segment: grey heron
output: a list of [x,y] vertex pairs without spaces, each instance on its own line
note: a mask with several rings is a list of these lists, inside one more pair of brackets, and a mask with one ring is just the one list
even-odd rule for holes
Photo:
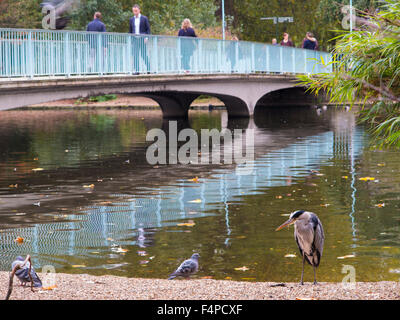
[[294,236],[303,259],[303,265],[301,279],[301,285],[303,285],[304,268],[305,260],[313,267],[314,273],[314,284],[317,284],[316,277],[316,268],[319,266],[323,250],[324,240],[324,232],[322,224],[316,214],[303,210],[299,210],[292,213],[287,221],[277,228],[276,232],[287,226],[294,224]]
[[168,280],[171,280],[177,277],[177,276],[181,276],[187,278],[198,271],[199,264],[198,263],[198,258],[201,256],[197,253],[196,253],[191,256],[191,258],[186,260],[169,276]]

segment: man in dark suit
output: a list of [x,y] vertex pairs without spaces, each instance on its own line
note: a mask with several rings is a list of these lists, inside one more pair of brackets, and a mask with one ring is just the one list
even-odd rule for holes
[[150,70],[150,65],[149,58],[147,54],[147,45],[148,39],[139,35],[147,34],[151,34],[149,19],[145,16],[141,15],[140,11],[140,7],[136,4],[132,7],[132,11],[135,17],[130,18],[129,25],[129,33],[133,34],[138,36],[132,38],[133,46],[133,55],[134,67],[137,74],[139,71],[139,61],[141,56],[144,61],[146,65],[147,71],[149,74]]
[[[87,35],[90,48],[89,72],[100,71],[101,65],[104,69],[104,65],[106,50],[106,39],[103,35],[91,34]],[[89,32],[106,32],[106,28],[105,24],[101,20],[102,16],[100,12],[96,12],[94,15],[94,20],[89,23],[86,30]],[[101,57],[102,62],[98,61],[97,54],[99,41],[101,41],[104,53]]]
[[106,32],[106,28],[104,23],[101,20],[101,14],[100,12],[96,12],[94,15],[94,20],[90,22],[87,26],[87,30],[85,31],[96,32]]

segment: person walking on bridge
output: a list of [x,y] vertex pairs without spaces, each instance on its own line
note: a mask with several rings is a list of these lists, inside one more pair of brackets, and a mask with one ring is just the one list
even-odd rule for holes
[[178,33],[178,37],[186,37],[182,39],[181,40],[181,54],[182,68],[184,69],[185,73],[189,73],[190,71],[190,60],[193,54],[193,52],[196,46],[193,40],[188,37],[197,37],[197,36],[189,19],[188,20],[187,18],[183,20],[181,28]]
[[[87,34],[90,51],[89,72],[93,72],[95,68],[99,69],[101,65],[104,68],[104,59],[106,52],[106,38],[102,35],[95,34],[93,33]],[[87,26],[86,31],[91,32],[106,32],[106,28],[105,24],[101,20],[102,16],[100,12],[95,12],[93,19]],[[102,62],[98,61],[97,54],[100,41],[102,43],[103,51]],[[101,70],[96,70],[99,71]]]
[[285,32],[284,34],[283,32],[283,39],[280,44],[282,46],[295,47],[294,43],[292,41],[289,36],[289,34]]
[[306,35],[307,36],[303,39],[302,46],[303,49],[316,50],[318,50],[318,42],[317,40],[311,32],[307,32]]
[[149,58],[147,54],[147,46],[148,38],[140,35],[147,35],[151,34],[150,24],[148,18],[140,13],[141,11],[139,5],[135,4],[132,9],[133,15],[129,22],[129,33],[135,35],[132,37],[133,47],[133,54],[134,68],[137,74],[139,73],[139,65],[140,57],[143,59],[148,73],[150,72],[150,63]]

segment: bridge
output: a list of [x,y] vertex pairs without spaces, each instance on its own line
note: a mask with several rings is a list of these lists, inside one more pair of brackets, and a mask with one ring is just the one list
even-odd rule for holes
[[219,98],[226,106],[229,116],[252,116],[257,105],[274,103],[270,95],[276,93],[282,98],[289,98],[278,103],[310,103],[310,98],[300,88],[296,88],[296,75],[331,71],[331,54],[323,52],[251,42],[150,35],[140,36],[130,34],[14,29],[0,29],[0,110],[3,110],[67,98],[75,98],[112,93],[133,94],[152,98],[159,104],[165,118],[186,117],[191,103],[198,97],[205,94]]

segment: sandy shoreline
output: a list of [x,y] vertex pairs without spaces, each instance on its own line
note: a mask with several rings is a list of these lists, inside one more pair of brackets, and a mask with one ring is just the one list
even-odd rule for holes
[[[311,282],[301,286],[297,283],[286,283],[282,286],[273,287],[277,283],[261,282],[243,282],[223,280],[202,279],[182,280],[148,279],[128,278],[112,276],[95,276],[84,274],[56,274],[56,288],[49,290],[42,290],[32,293],[29,287],[21,287],[15,278],[13,290],[10,300],[304,300],[312,299],[321,300],[395,300],[400,299],[400,282],[382,282],[356,283],[356,289],[346,288],[340,283],[320,283],[315,287]],[[2,285],[0,291],[0,299],[4,299],[8,286],[8,272],[0,272],[0,281]]]
[[[78,99],[68,99],[56,101],[48,102],[40,104],[32,105],[25,108],[34,109],[59,108],[124,108],[137,108],[141,107],[150,108],[154,108],[159,109],[159,105],[153,100],[149,98],[137,96],[117,94],[117,99],[103,102],[92,102],[79,104],[75,104]],[[218,107],[223,107],[224,105],[221,101],[215,98],[210,98],[208,99],[201,99],[193,102],[192,107],[199,108],[208,108],[208,105],[211,104]]]

